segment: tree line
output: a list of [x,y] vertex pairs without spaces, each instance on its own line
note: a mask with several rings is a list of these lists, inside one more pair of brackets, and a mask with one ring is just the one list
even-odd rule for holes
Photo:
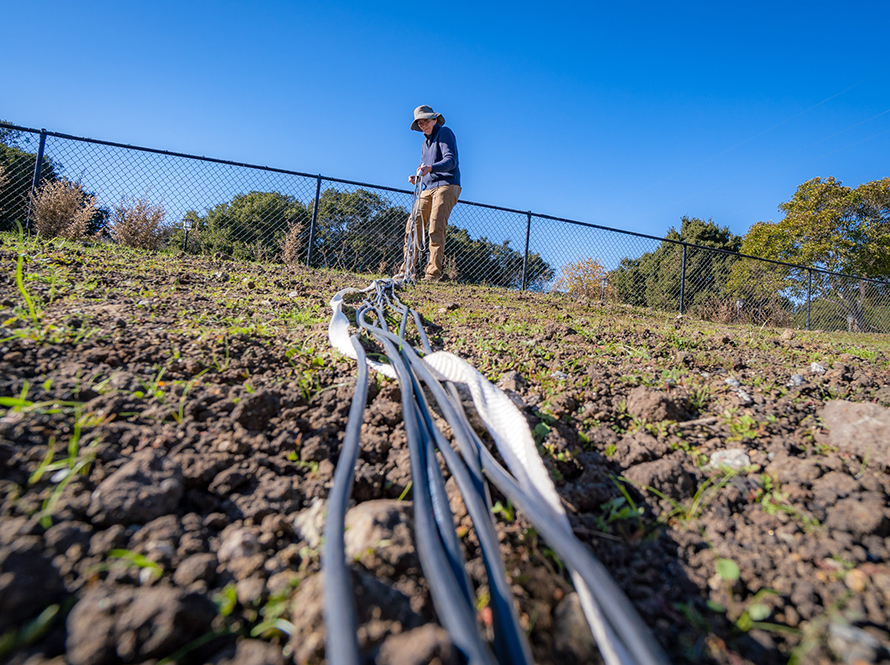
[[[680,304],[684,242],[715,250],[685,248],[685,279],[682,284],[684,309],[705,318],[750,321],[803,326],[809,311],[810,328],[890,332],[890,178],[868,182],[852,189],[831,177],[811,179],[798,187],[792,198],[778,207],[785,216],[777,222],[758,222],[742,237],[711,221],[683,216],[679,232],[672,226],[657,249],[633,259],[625,259],[607,275],[611,295],[618,301],[632,305],[677,311]],[[800,268],[743,258],[742,254],[805,267]],[[867,278],[880,282],[844,277],[831,273]]]

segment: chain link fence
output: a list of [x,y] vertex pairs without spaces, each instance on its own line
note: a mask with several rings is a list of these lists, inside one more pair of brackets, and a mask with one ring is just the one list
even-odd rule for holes
[[[0,123],[0,231],[14,231],[18,224],[33,232],[33,192],[64,179],[96,199],[97,209],[90,220],[89,231],[113,238],[119,212],[139,201],[163,211],[165,243],[185,252],[245,260],[281,262],[373,274],[395,274],[401,265],[406,222],[411,209],[413,192],[315,175],[94,140]],[[539,214],[462,201],[454,208],[448,226],[445,275],[457,281],[507,288],[565,292],[590,299],[683,313],[707,320],[850,332],[890,332],[890,283],[749,257],[732,252]]]

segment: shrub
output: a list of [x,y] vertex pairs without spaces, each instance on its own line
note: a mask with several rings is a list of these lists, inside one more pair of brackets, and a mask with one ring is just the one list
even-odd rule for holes
[[700,319],[718,323],[741,323],[787,327],[792,324],[791,312],[779,298],[747,299],[741,299],[733,297],[713,297],[698,303],[689,308],[689,314]]
[[96,198],[85,193],[79,183],[75,183],[63,178],[56,181],[48,181],[41,185],[37,192],[31,195],[32,217],[36,232],[41,236],[47,238],[60,237],[71,240],[82,240],[88,235],[91,221],[98,210]]
[[607,280],[607,272],[603,264],[592,258],[588,258],[566,264],[560,276],[554,284],[554,290],[564,291],[575,297],[585,297],[591,299],[602,299],[611,296],[611,288]]
[[112,216],[112,236],[116,242],[126,246],[143,249],[156,250],[160,248],[170,236],[170,230],[164,223],[166,212],[161,204],[153,205],[144,197],[129,199],[125,197],[113,207]]
[[304,226],[301,222],[289,226],[287,233],[282,241],[282,250],[284,262],[288,265],[294,265],[298,263],[305,252],[305,243],[303,237]]

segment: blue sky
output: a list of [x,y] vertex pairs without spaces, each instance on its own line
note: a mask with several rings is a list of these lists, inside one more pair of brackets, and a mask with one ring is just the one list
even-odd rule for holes
[[419,159],[420,135],[408,130],[414,106],[427,103],[442,113],[459,138],[464,199],[560,216],[661,236],[684,215],[709,218],[741,235],[757,220],[779,220],[778,208],[807,178],[833,176],[850,186],[890,176],[890,51],[887,47],[890,2],[757,2],[517,3],[265,2],[72,2],[11,0],[3,9],[6,60],[0,97],[0,118],[17,124],[100,139],[209,156],[403,188]]

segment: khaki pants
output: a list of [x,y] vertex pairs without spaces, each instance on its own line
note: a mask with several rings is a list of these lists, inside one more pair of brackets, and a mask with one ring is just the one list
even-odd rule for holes
[[[448,219],[453,208],[457,202],[462,188],[457,185],[443,185],[422,192],[420,201],[421,207],[421,219],[416,219],[415,255],[419,256],[422,245],[423,220],[428,220],[429,228],[430,252],[430,260],[426,268],[426,276],[437,277],[442,275],[444,256],[446,230]],[[406,236],[411,230],[411,221],[410,216],[406,228]],[[403,264],[398,272],[404,272],[407,267]]]

